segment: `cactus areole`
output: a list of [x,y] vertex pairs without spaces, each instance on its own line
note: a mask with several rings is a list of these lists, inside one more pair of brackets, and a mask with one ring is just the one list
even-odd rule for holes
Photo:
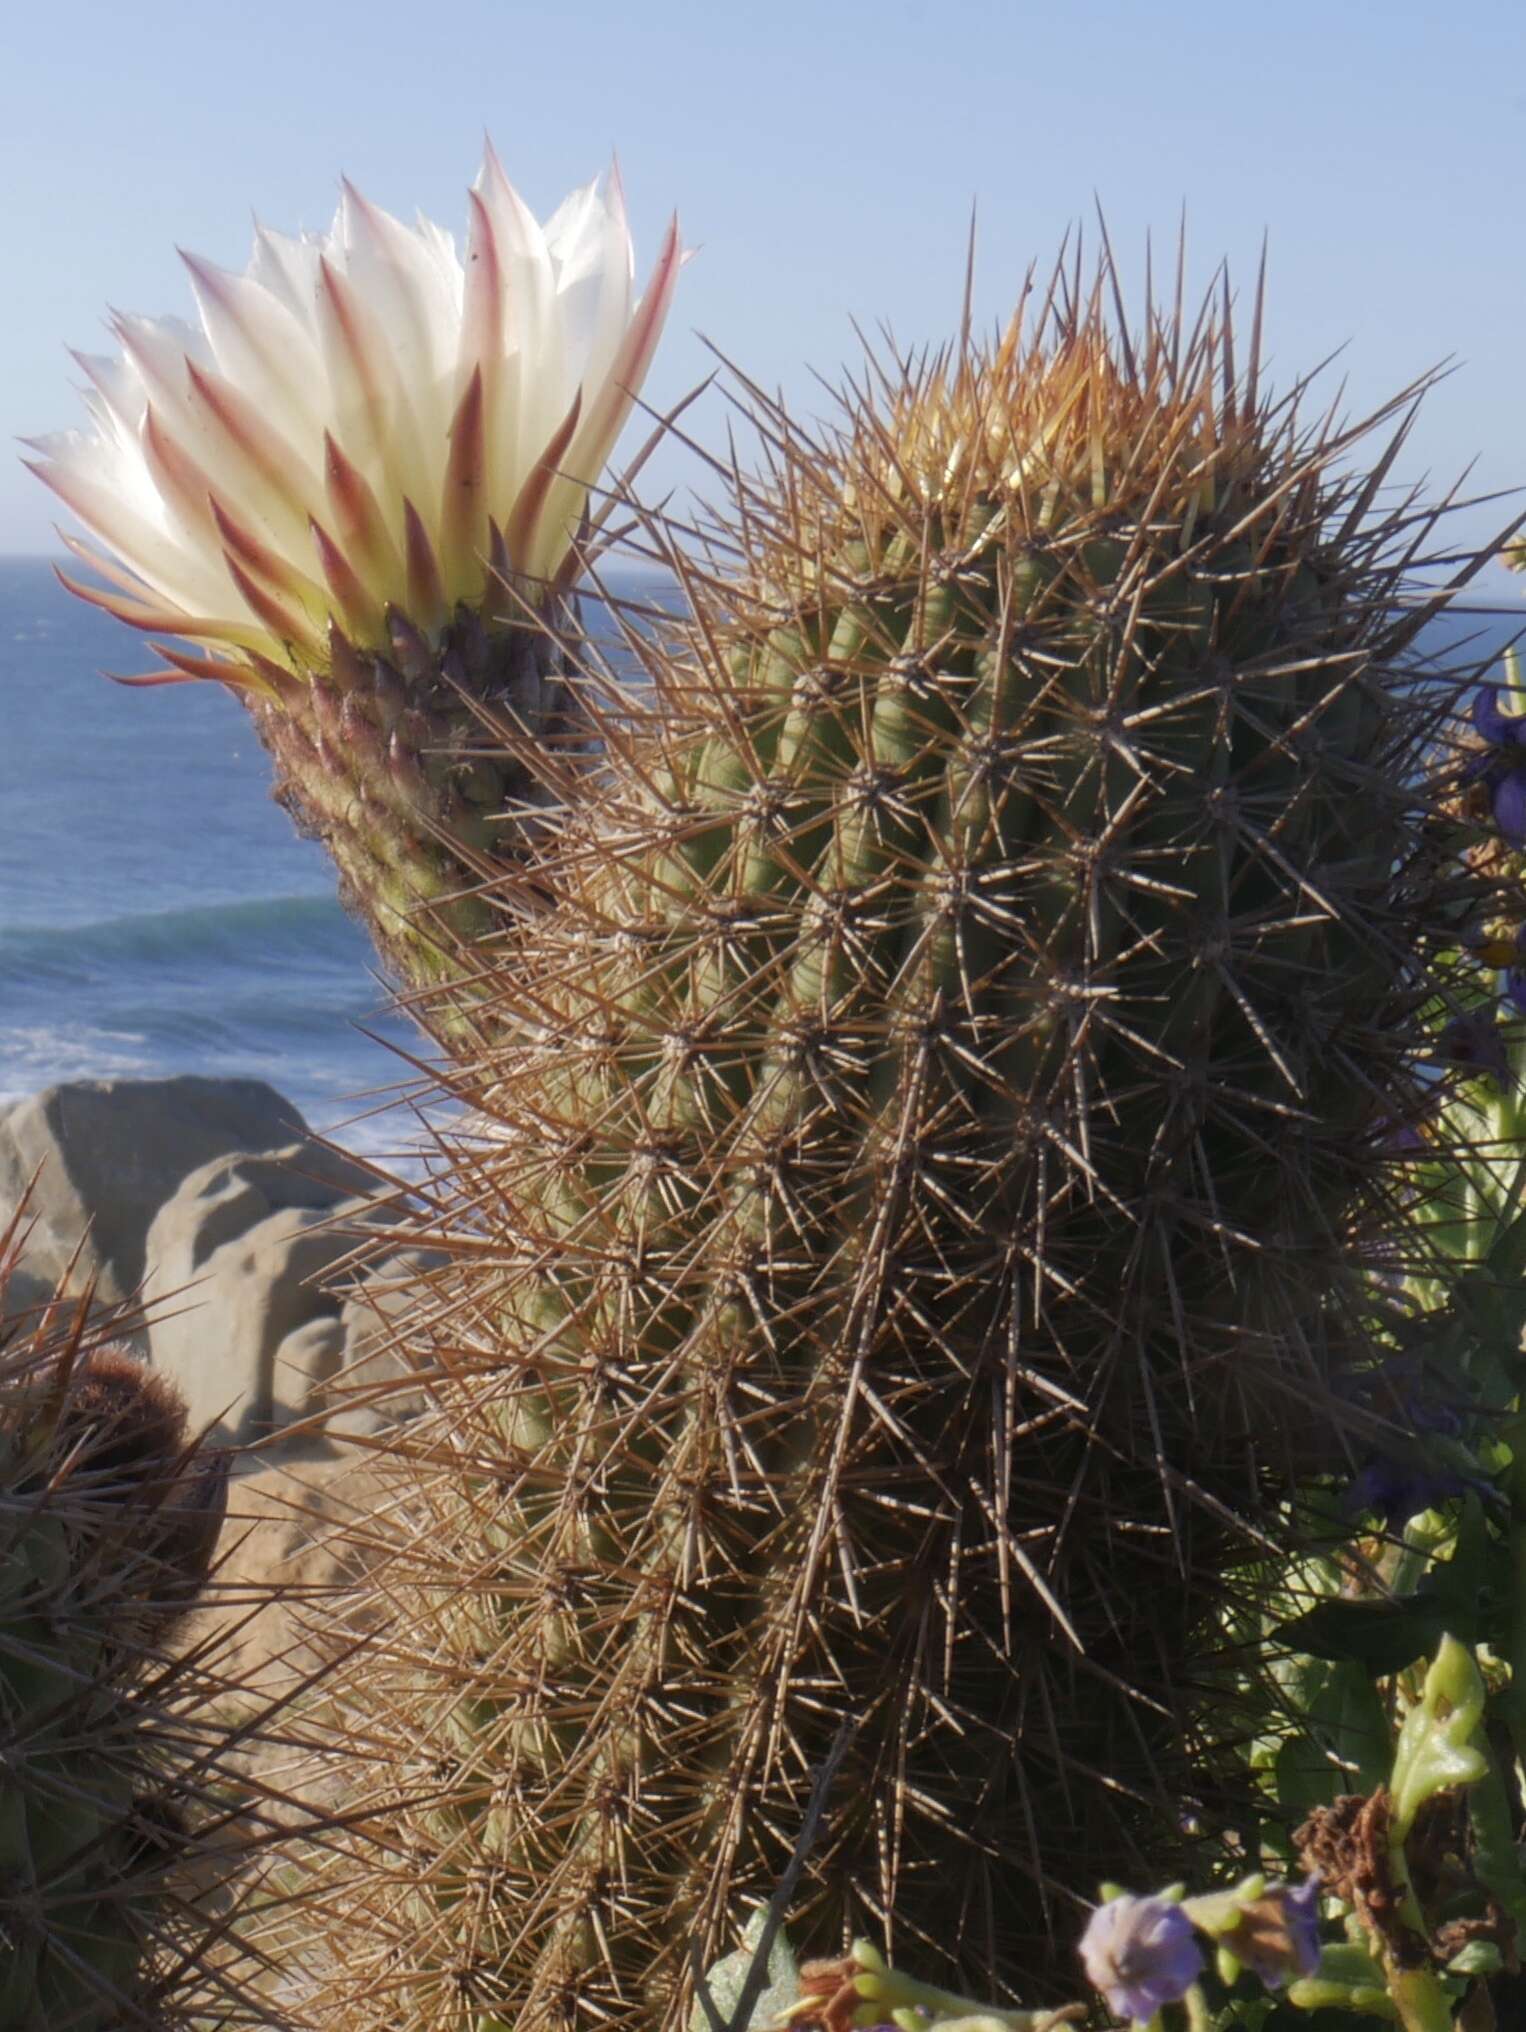
[[121,358],[81,356],[93,429],[34,440],[35,470],[104,546],[104,556],[63,535],[105,587],[60,574],[70,589],[151,636],[164,665],[126,683],[222,682],[243,697],[278,768],[277,797],[334,855],[345,894],[404,983],[438,979],[447,949],[493,922],[469,894],[489,866],[525,852],[537,813],[586,739],[565,681],[578,662],[573,586],[602,506],[593,491],[640,388],[665,321],[682,258],[675,219],[639,301],[620,177],[572,193],[543,228],[512,188],[490,144],[474,187],[464,264],[450,236],[424,218],[410,229],[349,186],[330,232],[293,238],[261,228],[243,274],[186,255],[201,323],[117,317]]
[[358,1611],[389,1626],[344,1689],[357,1742],[394,1744],[381,1844],[323,1864],[329,2023],[360,2028],[382,1983],[397,2026],[688,2028],[695,1962],[727,1953],[787,1867],[816,1769],[844,1716],[852,1735],[790,1914],[797,1948],[827,1954],[864,1932],[931,1978],[1021,2002],[1074,1989],[1074,1939],[1099,1879],[1123,1875],[1213,1789],[1215,1740],[1201,1698],[1214,1613],[1269,1495],[1336,1452],[1333,1383],[1363,1352],[1367,1251],[1394,1243],[1391,1130],[1420,1106],[1426,1037],[1417,1015],[1482,895],[1482,877],[1441,850],[1427,763],[1451,695],[1420,682],[1410,575],[1427,523],[1373,511],[1379,483],[1351,458],[1365,430],[1302,423],[1298,395],[1273,399],[1212,301],[1194,328],[1153,307],[1132,339],[1111,323],[1108,270],[1089,299],[1063,276],[993,344],[868,374],[824,438],[765,403],[766,469],[738,482],[732,520],[705,570],[672,549],[691,615],[643,648],[651,690],[534,871],[542,906],[478,981],[482,1044],[453,1082],[493,1134],[456,1138],[456,1198],[418,1237],[451,1254],[401,1328],[411,1361],[438,1366],[440,1409],[398,1442],[382,1595]]

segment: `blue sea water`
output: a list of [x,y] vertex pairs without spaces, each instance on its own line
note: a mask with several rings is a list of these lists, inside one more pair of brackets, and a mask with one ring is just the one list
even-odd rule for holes
[[421,1051],[419,1034],[392,1010],[365,935],[340,907],[325,852],[299,836],[269,795],[271,768],[240,705],[217,686],[195,684],[134,692],[108,683],[101,672],[146,670],[156,661],[139,636],[67,594],[45,559],[0,559],[0,1101],[62,1079],[195,1073],[266,1078],[298,1105],[313,1125],[354,1149],[394,1154],[417,1140],[418,1118],[395,1101],[418,1080],[388,1044]]
[[[416,1076],[390,1046],[418,1051],[419,1036],[390,1006],[364,934],[341,910],[323,850],[299,837],[269,795],[270,766],[236,700],[208,684],[136,692],[109,684],[100,672],[144,669],[154,661],[138,636],[64,592],[45,559],[0,559],[0,1100],[67,1078],[197,1073],[266,1078],[291,1098],[316,1126],[354,1148],[393,1153],[418,1135],[414,1114],[387,1101],[415,1088]],[[1523,614],[1452,616],[1445,632],[1475,638],[1469,656],[1509,639],[1526,620]]]

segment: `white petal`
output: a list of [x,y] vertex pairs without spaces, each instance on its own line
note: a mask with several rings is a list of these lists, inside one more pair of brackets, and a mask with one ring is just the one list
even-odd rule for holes
[[339,217],[342,269],[358,300],[365,304],[373,340],[373,368],[398,442],[393,458],[401,489],[413,499],[433,538],[437,532],[432,519],[448,451],[448,431],[455,406],[460,302],[459,266],[453,279],[441,261],[438,239],[432,244],[374,205],[347,183]]
[[321,263],[317,300],[319,336],[327,373],[332,434],[363,475],[381,504],[394,542],[403,547],[404,500],[412,500],[421,513],[430,513],[439,488],[430,485],[431,473],[443,471],[443,459],[432,468],[426,463],[411,405],[398,383],[388,334],[372,305],[354,285],[340,261]]
[[104,456],[100,441],[71,432],[33,441],[44,458],[33,469],[59,494],[79,520],[115,552],[151,591],[192,613],[228,615],[238,605],[220,560],[201,543],[187,544],[169,521],[163,500],[139,458]]
[[564,477],[551,489],[540,523],[540,538],[528,569],[547,578],[555,571],[577,531],[587,497],[587,485],[597,478],[606,463],[643,382],[665,322],[684,257],[676,217],[672,220],[651,280],[601,379],[587,381],[580,424],[561,464]]
[[325,242],[310,234],[289,236],[257,224],[254,250],[248,272],[250,279],[267,289],[297,320],[316,336],[316,300],[319,262]]
[[556,273],[558,291],[562,290],[586,275],[596,272],[599,266],[599,246],[603,235],[604,212],[596,179],[569,194],[543,228],[545,242]]
[[[225,503],[240,503],[247,519],[259,523],[262,536],[278,548],[289,549],[306,543],[308,516],[322,499],[314,473],[300,460],[283,461],[274,480],[263,475],[198,388],[196,373],[216,375],[215,365],[206,336],[175,321],[120,317],[117,328],[130,357],[140,370],[157,421],[196,467],[207,492]],[[187,532],[206,531],[201,540],[218,550],[207,501],[171,494],[173,516]],[[150,471],[160,464],[146,418],[138,431]]]
[[312,440],[322,434],[322,362],[314,335],[311,306],[301,318],[282,297],[251,275],[239,275],[183,253],[215,363],[266,415],[283,418],[283,428],[292,438]]
[[544,233],[503,172],[502,166],[489,142],[476,186],[490,215],[505,269],[513,368],[507,379],[512,416],[513,474],[521,483],[558,427],[570,404],[578,379],[567,357],[555,295],[555,273]]
[[598,252],[597,288],[583,371],[585,384],[591,389],[604,384],[631,319],[634,294],[634,255],[618,172],[613,172],[607,187]]
[[124,356],[90,355],[76,351],[72,356],[94,385],[86,394],[87,403],[103,434],[121,442],[134,439],[146,404],[146,396],[141,377]]
[[213,364],[211,350],[203,331],[176,317],[153,319],[132,314],[117,314],[114,327],[155,400],[175,400],[184,383],[184,361],[189,357],[206,366]]

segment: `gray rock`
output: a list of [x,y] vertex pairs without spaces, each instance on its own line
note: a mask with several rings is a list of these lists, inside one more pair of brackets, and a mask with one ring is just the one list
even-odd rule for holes
[[[248,1440],[316,1420],[326,1387],[355,1360],[348,1341],[362,1314],[348,1311],[355,1292],[376,1270],[374,1242],[396,1219],[362,1166],[303,1142],[269,1155],[241,1154],[219,1159],[192,1174],[156,1217],[148,1237],[151,1360],[173,1376],[186,1396],[194,1428],[213,1427],[218,1439]],[[341,1416],[333,1430],[354,1432],[380,1420],[360,1408]],[[371,1351],[364,1356],[384,1368],[388,1358]]]
[[323,1378],[326,1400],[331,1404],[330,1429],[339,1434],[370,1434],[399,1419],[412,1416],[425,1406],[426,1393],[420,1386],[408,1386],[412,1371],[391,1344],[400,1318],[416,1301],[417,1277],[445,1260],[440,1253],[407,1247],[376,1263],[370,1276],[347,1297],[342,1310],[343,1361]]
[[144,1274],[146,1236],[158,1210],[197,1169],[232,1151],[266,1151],[307,1135],[306,1125],[296,1108],[265,1082],[185,1076],[163,1080],[69,1081],[0,1108],[0,1226],[15,1209],[36,1172],[29,1205],[33,1224],[23,1257],[27,1278],[50,1286],[69,1272],[72,1288],[81,1289],[93,1278],[101,1305],[119,1304],[135,1291]]
[[[327,1384],[345,1365],[346,1338],[341,1309],[337,1306],[288,1331],[273,1348],[268,1429],[285,1426],[289,1438],[304,1419],[323,1420],[323,1437],[333,1432],[325,1416]],[[313,1437],[320,1437],[315,1427]]]

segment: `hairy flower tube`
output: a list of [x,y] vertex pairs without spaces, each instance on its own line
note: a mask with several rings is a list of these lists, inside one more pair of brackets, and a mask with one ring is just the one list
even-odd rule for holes
[[472,191],[464,260],[451,236],[424,218],[409,228],[348,185],[328,233],[292,238],[260,227],[248,269],[238,274],[186,255],[200,323],[117,317],[120,358],[76,356],[89,379],[90,430],[34,440],[34,467],[103,547],[63,538],[108,586],[63,576],[71,590],[152,637],[163,666],[127,682],[217,681],[240,691],[278,768],[277,796],[334,854],[344,891],[405,981],[436,980],[490,923],[473,894],[485,874],[529,854],[534,814],[566,795],[568,758],[587,748],[586,714],[575,699],[581,637],[571,588],[585,559],[579,536],[601,513],[594,492],[662,334],[682,258],[675,219],[640,300],[619,175],[574,192],[543,226],[514,191],[490,145]]

